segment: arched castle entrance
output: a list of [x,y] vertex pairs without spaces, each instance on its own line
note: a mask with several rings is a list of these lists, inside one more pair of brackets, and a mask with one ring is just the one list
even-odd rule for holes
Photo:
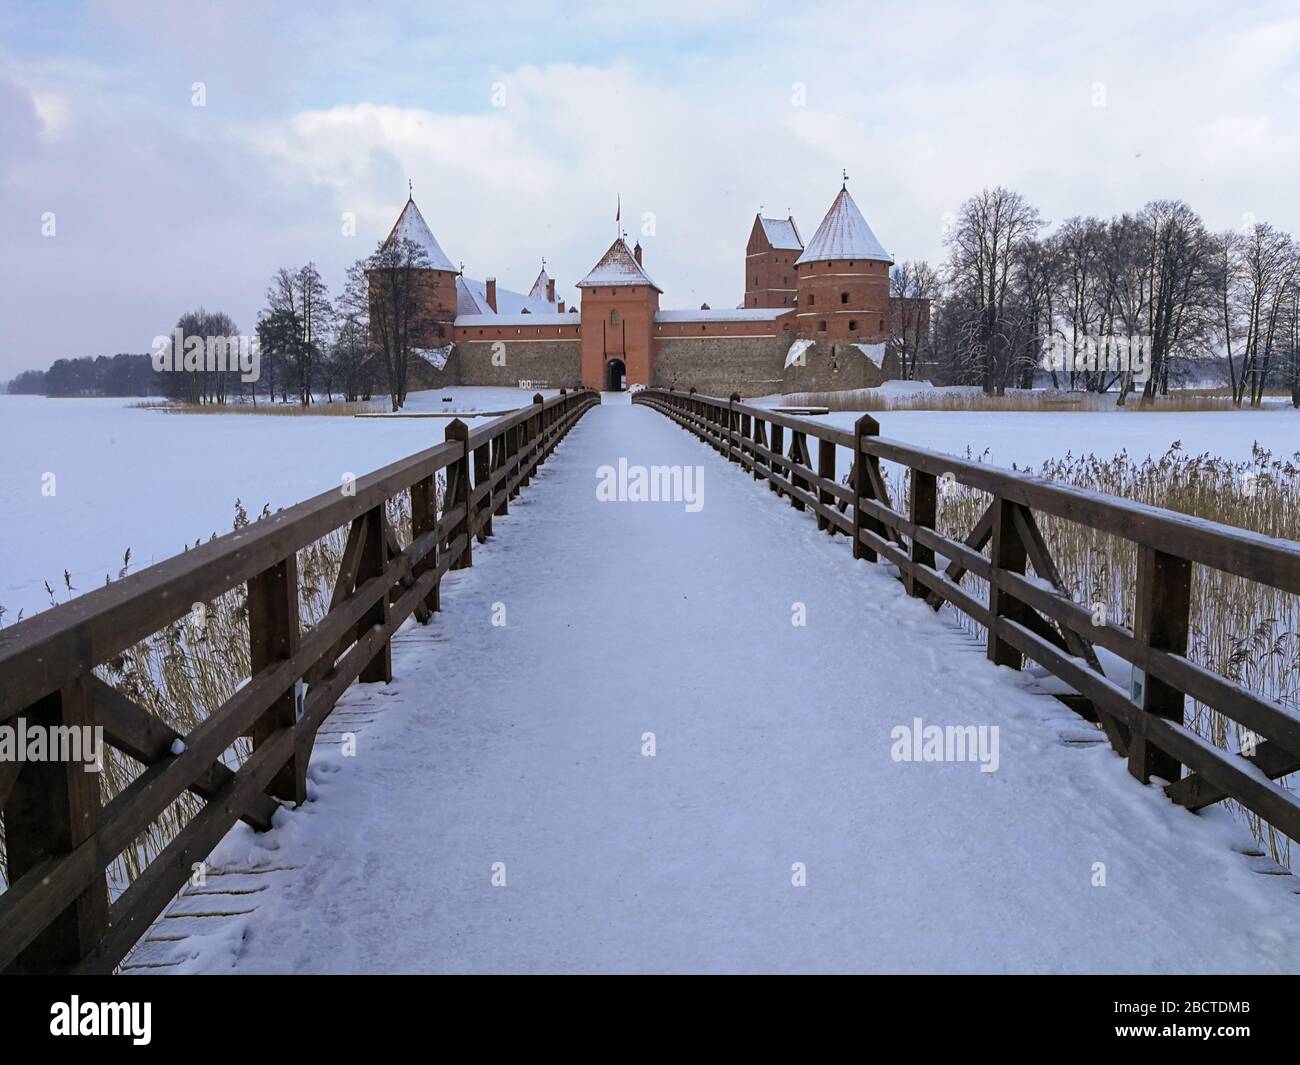
[[621,359],[611,359],[606,363],[605,386],[605,391],[623,391],[626,387],[626,365]]

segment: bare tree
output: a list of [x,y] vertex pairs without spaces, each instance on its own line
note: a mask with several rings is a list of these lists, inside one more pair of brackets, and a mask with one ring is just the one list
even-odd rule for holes
[[1217,263],[1222,336],[1228,361],[1234,403],[1240,406],[1248,400],[1252,407],[1260,407],[1275,353],[1285,353],[1288,346],[1288,316],[1292,308],[1300,265],[1296,244],[1289,235],[1265,223],[1257,223],[1244,233],[1224,233]]
[[1167,393],[1171,362],[1179,355],[1191,357],[1207,353],[1213,285],[1215,243],[1194,211],[1184,201],[1149,201],[1138,217],[1143,230],[1148,312],[1145,333],[1150,338],[1149,375],[1144,384],[1141,406],[1149,406],[1158,392]]
[[953,290],[968,302],[975,315],[965,330],[965,361],[969,362],[986,393],[1003,394],[1012,366],[1012,339],[1006,314],[1014,266],[1024,243],[1033,239],[1044,223],[1037,210],[1019,194],[1000,186],[985,190],[963,203],[956,226],[948,239],[950,250],[950,271]]
[[891,314],[890,325],[890,342],[899,359],[899,374],[902,379],[910,380],[916,377],[919,359],[927,353],[929,347],[930,307],[939,294],[939,276],[926,261],[909,262],[896,265],[891,271],[890,279]]
[[371,343],[381,356],[386,373],[393,412],[402,409],[407,395],[409,365],[415,337],[442,336],[441,326],[426,320],[421,294],[429,264],[428,254],[420,245],[406,238],[381,245],[361,266],[368,279],[369,322]]

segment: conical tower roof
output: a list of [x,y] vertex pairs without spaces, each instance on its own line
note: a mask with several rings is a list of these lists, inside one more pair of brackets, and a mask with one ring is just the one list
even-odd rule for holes
[[802,254],[796,261],[796,265],[812,262],[838,260],[875,260],[893,263],[892,257],[881,245],[845,187],[843,187]]
[[546,301],[548,298],[548,282],[551,280],[544,267],[540,271],[528,295],[529,299]]
[[429,260],[428,269],[457,272],[456,268],[444,253],[422,216],[412,197],[408,200],[392,230],[384,242],[386,247],[400,240],[409,240],[424,250]]
[[610,247],[585,278],[578,283],[578,287],[609,287],[647,284],[662,292],[637,261],[634,252],[628,246],[623,238],[619,238]]

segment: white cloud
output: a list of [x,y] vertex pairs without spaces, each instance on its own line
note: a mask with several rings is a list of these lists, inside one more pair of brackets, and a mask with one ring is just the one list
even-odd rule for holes
[[[0,376],[65,355],[137,350],[191,305],[221,307],[250,329],[273,269],[314,259],[333,282],[389,228],[413,178],[417,200],[450,257],[513,288],[530,284],[542,254],[567,295],[614,236],[614,196],[622,194],[625,229],[638,237],[642,212],[654,212],[657,234],[645,239],[647,263],[671,306],[732,305],[741,298],[744,245],[754,210],[794,214],[809,237],[848,170],[854,195],[883,242],[900,258],[940,257],[943,215],[985,184],[1004,183],[1023,191],[1051,219],[1134,210],[1153,197],[1184,197],[1217,229],[1237,224],[1244,211],[1300,233],[1297,199],[1300,21],[1280,2],[1229,11],[1206,2],[1135,5],[1108,0],[1078,9],[1031,4],[779,5],[760,15],[684,1],[669,9],[621,15],[577,4],[561,20],[530,4],[465,10],[449,22],[432,9],[383,10],[363,19],[339,6],[308,20],[294,14],[209,12],[203,25],[174,19],[153,5],[110,4],[94,9],[79,39],[105,41],[101,50],[10,56],[0,86],[0,186],[6,194],[0,279]],[[59,211],[59,237],[40,238],[39,215]],[[209,107],[189,107],[191,81],[208,82]],[[341,212],[357,214],[358,237],[340,235]],[[791,83],[807,86],[807,107],[792,106]],[[504,81],[506,107],[491,107],[491,86]],[[1105,106],[1094,106],[1096,83],[1105,86]]]

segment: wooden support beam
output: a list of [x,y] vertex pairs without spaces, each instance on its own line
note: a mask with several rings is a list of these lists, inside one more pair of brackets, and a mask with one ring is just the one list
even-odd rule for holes
[[[773,422],[771,426],[771,450],[773,454],[779,456],[784,454],[784,428],[781,424]],[[785,471],[774,461],[771,465],[773,479],[769,481],[769,488],[780,496],[785,494],[776,482],[775,478],[785,476]]]
[[[1024,575],[1028,554],[1017,533],[1013,513],[1015,505],[999,497],[995,502],[992,526],[991,560],[993,567]],[[1026,616],[1031,612],[1023,603],[991,584],[989,590],[989,611],[995,617],[1007,617],[1029,627],[1034,623]],[[987,640],[987,657],[992,662],[1019,670],[1023,663],[1022,654],[1018,649],[1000,638],[990,627]]]
[[[913,469],[910,476],[909,497],[909,518],[914,525],[935,530],[937,518],[937,478],[932,474]],[[909,557],[913,563],[933,568],[936,562],[934,549],[924,546],[914,536],[909,545]],[[910,574],[904,581],[909,597],[924,598],[928,596],[928,589]]]
[[[82,846],[95,832],[101,812],[101,771],[96,765],[88,772],[85,761],[68,759],[27,762],[16,776],[3,812],[6,841],[6,883],[12,887],[33,868]],[[6,972],[21,973],[46,973],[75,964],[89,953],[108,928],[109,904],[106,878],[101,868],[84,891],[28,943]],[[94,735],[95,722],[88,687],[83,676],[37,702],[22,713],[27,729],[46,729],[52,743],[55,730],[74,729],[83,742]]]
[[[980,553],[992,537],[993,518],[997,502],[996,498],[981,516],[973,530],[963,541],[964,545]],[[945,571],[945,577],[958,584],[967,571],[959,561],[951,561]],[[926,600],[936,612],[942,607],[944,599],[933,591]]]
[[[413,541],[436,530],[438,518],[437,505],[436,475],[432,475],[414,483],[411,489],[412,535]],[[438,560],[439,546],[435,545],[434,549],[413,568],[413,576],[417,579],[430,569],[435,568]],[[428,613],[440,611],[440,582],[439,580],[423,602]],[[505,496],[503,492],[501,506],[505,506]],[[429,619],[427,615],[419,620],[423,623]]]
[[[251,671],[254,678],[263,670],[293,656],[300,646],[300,630],[296,555],[291,555],[248,581],[248,612],[249,618]],[[298,683],[294,681],[253,724],[250,732],[254,752],[281,728],[293,728],[299,715]],[[271,780],[266,793],[283,801],[300,804],[306,801],[306,772],[311,749],[303,744],[297,746],[293,755]]]
[[[491,471],[489,444],[485,443],[473,451],[473,471],[475,488],[490,483]],[[480,504],[482,523],[478,533],[478,542],[483,543],[492,533],[493,495],[490,490]]]
[[867,514],[855,501],[859,499],[876,499],[875,490],[869,470],[871,458],[862,452],[863,439],[879,435],[880,430],[879,424],[870,414],[864,414],[855,422],[854,435],[855,448],[852,483],[855,499],[854,518],[853,557],[872,562],[877,561],[877,552],[862,542],[861,534],[864,529],[883,537],[888,534],[883,523]]
[[[358,585],[375,577],[383,577],[387,569],[387,541],[385,530],[387,520],[385,507],[381,505],[369,510],[364,517],[368,527],[357,576]],[[391,641],[386,640],[357,678],[364,683],[390,683],[392,679]],[[373,627],[386,625],[390,616],[391,605],[388,595],[384,595],[363,617],[357,626],[356,635],[359,641]]]
[[[818,460],[817,471],[819,477],[833,484],[836,477],[836,448],[833,442],[819,438],[818,443]],[[836,528],[827,517],[819,513],[817,517],[818,530],[829,531],[833,537]],[[828,508],[834,504],[835,496],[823,486],[819,491],[819,502]]]
[[[1190,624],[1190,602],[1192,567],[1188,560],[1167,554],[1151,546],[1139,545],[1135,613],[1134,637],[1148,646],[1181,656],[1186,654]],[[1180,781],[1182,766],[1178,759],[1152,744],[1136,725],[1129,746],[1129,771],[1144,784],[1154,775],[1171,784]],[[1185,694],[1152,676],[1141,678],[1140,709],[1144,714],[1183,724]]]
[[[468,446],[469,429],[466,423],[458,418],[448,424],[445,430],[445,441],[459,443],[464,450],[447,468],[447,476],[445,510],[452,510],[458,507],[464,508],[464,515],[447,534],[449,543],[462,534],[466,537],[465,547],[459,556],[453,559],[450,569],[455,570],[472,567],[472,514],[469,465],[470,457]],[[525,486],[528,482],[526,475],[520,483]],[[529,425],[531,418],[521,424]]]
[[[805,432],[793,431],[791,437],[791,444],[788,458],[794,463],[809,467],[808,451]],[[810,487],[806,479],[798,474],[791,471],[791,482],[794,488],[806,490]],[[803,500],[791,493],[790,500],[791,506],[798,511],[806,511],[806,505]]]

